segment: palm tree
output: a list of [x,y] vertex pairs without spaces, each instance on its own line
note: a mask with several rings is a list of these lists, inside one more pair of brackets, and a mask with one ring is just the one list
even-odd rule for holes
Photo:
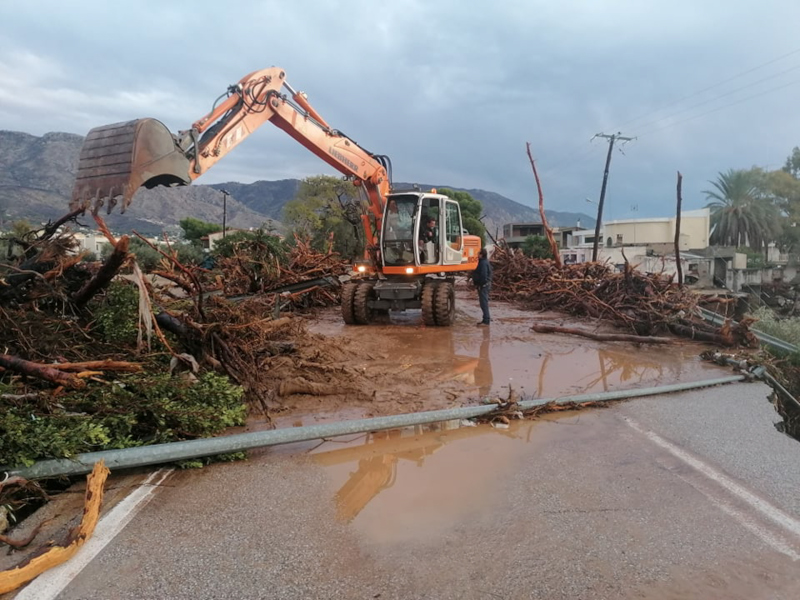
[[747,246],[755,250],[762,250],[779,236],[781,228],[779,211],[769,196],[765,193],[761,174],[755,170],[731,170],[726,173],[719,173],[716,181],[710,182],[716,189],[703,191],[710,202],[705,206],[711,210],[711,244],[740,247]]

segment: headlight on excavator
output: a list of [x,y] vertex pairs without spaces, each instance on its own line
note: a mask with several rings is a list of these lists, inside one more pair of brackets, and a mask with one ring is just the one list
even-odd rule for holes
[[414,268],[412,267],[406,267],[405,272],[407,274],[413,274],[414,272]]
[[367,274],[373,271],[371,264],[368,262],[362,262],[360,261],[353,264],[353,269],[356,273],[361,274]]

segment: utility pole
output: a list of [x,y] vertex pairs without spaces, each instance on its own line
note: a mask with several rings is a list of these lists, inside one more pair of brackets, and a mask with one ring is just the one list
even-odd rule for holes
[[624,137],[619,133],[609,135],[601,133],[594,136],[595,138],[599,137],[604,138],[609,140],[609,146],[606,160],[604,173],[600,197],[598,205],[598,210],[595,230],[595,234],[593,248],[593,262],[598,261],[598,246],[600,239],[600,233],[605,195],[606,191],[612,153],[614,145],[617,140],[624,141],[630,141],[635,138]]
[[226,218],[227,198],[229,194],[228,190],[223,189],[219,191],[221,191],[223,195],[223,209],[222,232],[222,238],[225,239],[226,235]]

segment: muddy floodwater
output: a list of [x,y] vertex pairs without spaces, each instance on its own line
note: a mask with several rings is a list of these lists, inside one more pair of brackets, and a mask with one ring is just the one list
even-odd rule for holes
[[[509,467],[548,439],[548,428],[541,426],[542,421],[514,421],[505,429],[453,420],[445,422],[361,435],[326,443],[312,451],[313,461],[326,467],[334,494],[338,519],[350,523],[371,541],[383,543],[430,539],[435,539],[456,524],[489,508],[496,492],[502,489],[502,480],[509,476]],[[555,422],[559,417],[547,416],[546,421]]]
[[730,372],[702,361],[699,355],[707,346],[679,340],[672,346],[654,346],[616,342],[606,343],[573,336],[534,333],[530,328],[534,322],[544,322],[593,328],[593,323],[570,320],[562,315],[526,312],[502,303],[493,308],[493,324],[487,328],[477,327],[478,307],[467,291],[460,290],[458,296],[458,315],[453,327],[424,327],[418,311],[394,314],[389,319],[367,326],[344,326],[337,308],[323,311],[310,324],[310,331],[335,341],[347,354],[347,366],[363,373],[371,385],[366,402],[354,398],[296,399],[289,401],[286,413],[277,417],[293,423],[327,420],[332,412],[348,411],[350,416],[390,414],[451,407],[476,402],[486,398],[507,398],[511,387],[524,398],[542,398],[659,385],[717,377]]

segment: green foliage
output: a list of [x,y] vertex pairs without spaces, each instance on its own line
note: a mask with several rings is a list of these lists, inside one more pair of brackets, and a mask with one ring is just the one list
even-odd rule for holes
[[189,266],[198,265],[203,262],[206,256],[202,249],[196,244],[187,244],[177,244],[171,247],[176,253],[178,261],[185,266]]
[[791,155],[787,159],[785,164],[782,170],[796,179],[800,179],[800,147],[794,147]]
[[231,384],[227,377],[206,372],[194,383],[164,374],[141,374],[125,376],[109,385],[88,387],[85,391],[74,392],[59,399],[59,404],[44,408],[38,403],[25,403],[0,399],[0,465],[29,465],[41,459],[71,457],[83,452],[132,447],[216,435],[228,427],[245,424],[246,408],[242,401],[243,389]]
[[779,318],[769,307],[763,306],[755,310],[751,315],[759,320],[753,326],[753,328],[778,338],[791,344],[800,346],[800,317]]
[[549,242],[545,236],[533,235],[528,235],[523,242],[522,250],[525,255],[533,258],[542,259],[552,259],[553,257]]
[[187,241],[199,243],[202,237],[222,230],[221,225],[207,222],[191,217],[187,217],[179,222],[184,234],[184,237]]
[[703,191],[710,201],[706,206],[711,209],[711,220],[712,230],[710,242],[713,244],[731,246],[747,246],[755,250],[763,249],[766,245],[778,239],[781,232],[780,212],[767,191],[767,186],[763,171],[756,169],[750,170],[730,170],[726,173],[719,173],[716,181],[711,182],[715,189]]
[[331,176],[322,175],[305,178],[301,183],[296,196],[284,206],[283,212],[285,221],[292,228],[293,232],[310,239],[314,248],[320,251],[326,251],[330,236],[333,235],[333,249],[346,258],[354,258],[363,254],[363,243],[360,218],[361,210],[360,201],[357,196],[358,190],[352,183]]
[[108,288],[105,295],[100,304],[94,312],[95,318],[95,327],[97,332],[103,340],[107,342],[128,345],[136,345],[138,333],[138,312],[139,294],[138,289],[135,285],[122,281],[114,281]]
[[9,237],[19,239],[23,239],[27,234],[32,232],[34,228],[32,224],[26,220],[19,220],[12,223],[9,233]]
[[[135,236],[130,239],[129,250],[131,253],[135,254],[137,262],[143,272],[151,272],[157,269],[163,257],[160,253]],[[113,249],[110,244],[103,246],[104,253],[110,253]]]
[[[136,260],[143,272],[148,273],[159,269],[167,259],[155,249],[142,240],[133,236],[130,240],[129,251],[136,256]],[[171,246],[171,250],[176,252],[178,260],[186,266],[199,265],[206,257],[199,243],[178,243]],[[103,259],[107,258],[113,250],[110,244],[104,244],[101,253]],[[170,252],[165,243],[157,245],[165,252]]]
[[25,239],[28,235],[34,231],[33,227],[27,220],[20,220],[12,222],[10,227],[0,238],[0,258],[8,258],[21,255],[23,250],[22,246],[14,243],[13,240],[21,241]]
[[276,236],[263,229],[259,229],[252,231],[239,231],[228,235],[215,243],[213,254],[225,258],[231,258],[238,254],[247,254],[257,260],[272,261],[276,258],[280,260],[284,258],[288,249],[286,243]]
[[471,196],[468,192],[462,191],[457,191],[447,188],[441,188],[436,191],[452,199],[457,201],[460,205],[462,217],[462,225],[469,233],[480,237],[483,245],[485,242],[485,235],[486,231],[485,226],[480,220],[482,216],[483,207],[481,202]]

